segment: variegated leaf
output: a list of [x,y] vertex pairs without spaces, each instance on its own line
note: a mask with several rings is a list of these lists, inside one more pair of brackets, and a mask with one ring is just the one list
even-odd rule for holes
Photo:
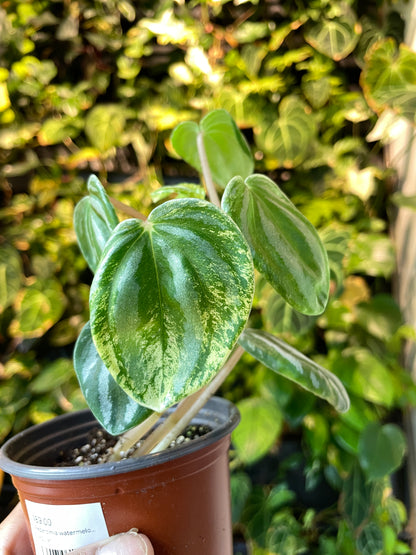
[[264,175],[255,174],[243,180],[240,176],[233,178],[227,186],[222,199],[222,207],[236,221],[251,247],[255,266],[284,299],[302,314],[315,315],[323,311],[327,303],[329,292],[329,270],[327,254],[316,230],[273,181]]
[[137,425],[148,417],[152,411],[140,405],[125,393],[114,380],[99,356],[92,339],[90,326],[88,322],[82,330],[77,340],[74,351],[74,367],[80,384],[81,390],[89,406],[95,417],[110,434],[117,435],[122,433]]
[[90,268],[94,273],[98,265],[104,247],[113,230],[118,223],[118,218],[114,209],[102,185],[96,176],[91,175],[88,181],[88,185],[89,196],[84,197],[76,206],[74,212],[74,226],[80,249]]
[[348,395],[342,383],[336,376],[283,341],[272,335],[261,330],[251,329],[245,329],[238,342],[246,351],[273,371],[295,382],[302,387],[329,402],[340,412],[347,412],[350,404]]
[[158,411],[173,404],[200,388],[212,378],[225,361],[243,329],[250,312],[253,294],[254,271],[249,247],[235,223],[225,214],[210,203],[200,199],[177,199],[169,201],[154,209],[146,222],[132,219],[119,223],[109,240],[92,284],[90,300],[92,334],[98,350],[107,367],[121,387],[141,404]]

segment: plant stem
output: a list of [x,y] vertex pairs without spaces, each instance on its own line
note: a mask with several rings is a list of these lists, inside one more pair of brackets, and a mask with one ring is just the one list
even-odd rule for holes
[[113,206],[127,215],[131,217],[141,219],[142,221],[146,221],[147,219],[145,215],[129,206],[116,199],[112,197],[110,197],[110,201]]
[[114,447],[113,452],[109,460],[112,462],[120,460],[128,450],[136,444],[148,431],[152,429],[159,419],[162,413],[153,412],[148,418],[138,425],[130,430],[129,430],[122,435]]
[[135,453],[136,456],[157,452],[167,448],[174,439],[183,431],[193,418],[222,384],[233,369],[245,350],[238,345],[220,371],[208,385],[185,399],[178,405],[177,409],[168,416],[164,422],[157,427],[155,431],[148,436]]
[[202,172],[204,180],[207,193],[209,199],[215,206],[220,207],[221,205],[213,180],[206,153],[205,148],[203,141],[203,135],[201,131],[197,136],[197,147],[202,169]]

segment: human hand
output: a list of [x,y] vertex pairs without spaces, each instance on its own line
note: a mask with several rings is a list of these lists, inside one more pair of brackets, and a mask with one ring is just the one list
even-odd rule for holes
[[[154,555],[154,551],[148,538],[142,534],[132,531],[119,534],[102,541],[80,548],[72,552],[73,555]],[[20,502],[6,519],[0,525],[0,555],[33,555],[30,543],[30,539],[21,505]]]

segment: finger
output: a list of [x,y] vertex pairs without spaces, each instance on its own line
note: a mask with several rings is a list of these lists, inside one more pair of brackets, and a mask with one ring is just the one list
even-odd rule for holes
[[145,536],[134,531],[128,531],[130,532],[119,534],[108,539],[107,539],[76,550],[71,555],[154,555],[154,551],[148,538]]
[[19,503],[0,525],[0,553],[3,555],[34,555],[31,547],[29,534],[27,528],[23,511],[21,504]]

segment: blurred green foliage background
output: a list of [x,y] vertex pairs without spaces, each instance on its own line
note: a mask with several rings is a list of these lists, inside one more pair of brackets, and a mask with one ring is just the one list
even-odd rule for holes
[[382,161],[383,135],[375,141],[369,134],[384,111],[414,120],[415,55],[403,46],[403,21],[393,2],[256,0],[132,1],[7,0],[0,3],[0,188],[1,192],[0,279],[0,442],[29,425],[85,406],[72,367],[72,347],[87,318],[90,274],[76,244],[72,223],[73,207],[86,190],[86,178],[97,172],[111,194],[147,214],[153,206],[151,194],[161,186],[199,178],[188,166],[177,160],[168,140],[174,125],[186,119],[198,119],[211,108],[226,108],[242,129],[255,155],[258,170],[272,177],[319,230],[329,252],[332,276],[331,300],[321,317],[306,317],[295,312],[265,283],[257,282],[253,325],[276,333],[338,375],[350,393],[353,408],[345,415],[336,414],[328,405],[277,376],[246,355],[221,392],[237,403],[243,416],[232,454],[233,515],[236,533],[236,552],[256,555],[297,553],[386,555],[411,552],[406,540],[406,498],[394,486],[406,449],[400,415],[416,403],[416,389],[400,360],[403,339],[414,339],[414,331],[404,324],[391,290],[396,258],[389,231],[395,175]]

